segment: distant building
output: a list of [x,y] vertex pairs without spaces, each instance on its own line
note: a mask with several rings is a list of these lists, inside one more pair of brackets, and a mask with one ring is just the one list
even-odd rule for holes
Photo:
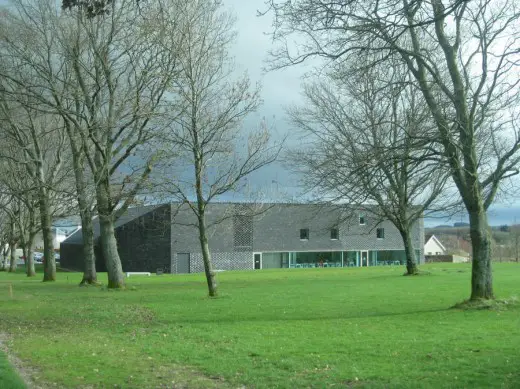
[[435,235],[431,234],[427,234],[425,237],[425,247],[424,245],[425,260],[427,263],[436,262],[440,262],[463,263],[469,261],[469,255],[461,250],[447,250],[445,247]]
[[[81,226],[52,226],[53,247],[56,251],[60,249],[60,244],[70,235],[78,230]],[[43,242],[43,236],[40,230],[35,237],[34,244],[34,248],[39,251],[43,250],[44,243]]]
[[434,236],[436,235],[430,234],[426,234],[424,240],[425,241],[424,248],[424,254],[429,256],[430,255],[443,255],[447,254],[447,251],[443,244],[441,243],[439,239]]
[[[237,270],[279,268],[331,267],[360,267],[402,265],[406,260],[402,239],[398,231],[390,221],[378,221],[370,212],[370,208],[359,209],[348,206],[326,206],[314,204],[267,204],[216,203],[208,205],[206,210],[209,244],[215,270]],[[124,271],[145,271],[154,272],[160,268],[172,273],[191,273],[204,271],[201,250],[194,215],[187,205],[166,204],[131,208],[115,223],[118,248]],[[82,237],[80,229],[61,243],[61,268],[83,270]],[[420,263],[424,263],[424,236],[423,221],[419,219],[413,228],[413,243]],[[94,225],[96,264],[98,271],[106,270],[99,244],[99,224],[95,220]]]

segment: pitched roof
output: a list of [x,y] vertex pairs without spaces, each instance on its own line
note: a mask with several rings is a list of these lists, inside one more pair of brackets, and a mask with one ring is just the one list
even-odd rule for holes
[[432,238],[443,250],[447,250],[446,249],[444,246],[436,236],[432,234],[425,234],[425,246]]
[[[154,210],[164,205],[162,204],[158,205],[143,206],[130,208],[115,222],[115,228],[119,227],[129,222]],[[81,227],[80,229],[68,237],[62,244],[83,244],[82,236],[82,232]],[[100,229],[99,222],[96,215],[93,221],[94,239],[97,239],[100,235]]]

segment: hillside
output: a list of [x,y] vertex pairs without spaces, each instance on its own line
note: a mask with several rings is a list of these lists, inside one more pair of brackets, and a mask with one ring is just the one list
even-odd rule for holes
[[[512,226],[495,226],[491,227],[491,232],[493,240],[493,245],[492,247],[494,259],[499,261],[506,260],[518,260],[520,252],[520,225],[514,225]],[[436,236],[446,248],[449,254],[459,254],[465,252],[471,254],[471,246],[469,226],[452,226],[442,225],[431,228],[425,228],[425,235],[432,234]]]

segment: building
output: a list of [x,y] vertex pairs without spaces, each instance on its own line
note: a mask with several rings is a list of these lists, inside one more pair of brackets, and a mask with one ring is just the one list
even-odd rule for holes
[[[53,226],[52,228],[53,246],[54,250],[60,250],[60,244],[70,235],[79,229],[79,227],[59,227]],[[42,232],[40,231],[35,237],[34,244],[34,248],[38,251],[42,251],[44,246]]]
[[[215,270],[231,270],[314,267],[360,267],[404,264],[405,256],[401,236],[390,221],[379,222],[371,214],[369,208],[358,209],[348,206],[340,206],[308,204],[266,204],[217,203],[208,205],[206,213],[208,228],[209,245]],[[186,205],[166,204],[155,206],[147,206],[129,209],[116,223],[116,237],[124,271],[147,271],[154,272],[160,268],[172,273],[191,273],[204,271],[200,245],[193,212]],[[83,270],[81,230],[72,235],[61,244],[61,266],[68,269]],[[413,241],[420,263],[424,262],[423,223],[420,219],[413,228]],[[98,245],[96,245],[97,271],[105,271],[105,266]],[[95,238],[99,238],[99,225],[95,223]]]
[[434,236],[436,235],[431,234],[427,234],[425,237],[424,251],[425,255],[443,255],[447,254],[447,251],[443,244],[441,243],[439,239]]

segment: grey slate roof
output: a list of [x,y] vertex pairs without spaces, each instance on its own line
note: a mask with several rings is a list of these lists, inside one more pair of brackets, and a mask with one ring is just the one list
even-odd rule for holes
[[[119,227],[162,206],[163,204],[157,205],[143,206],[130,208],[117,220],[115,224],[115,228]],[[78,231],[68,237],[62,244],[83,244],[82,235],[82,231],[80,228]],[[99,223],[97,217],[93,220],[94,239],[97,239],[100,235],[100,228]]]

